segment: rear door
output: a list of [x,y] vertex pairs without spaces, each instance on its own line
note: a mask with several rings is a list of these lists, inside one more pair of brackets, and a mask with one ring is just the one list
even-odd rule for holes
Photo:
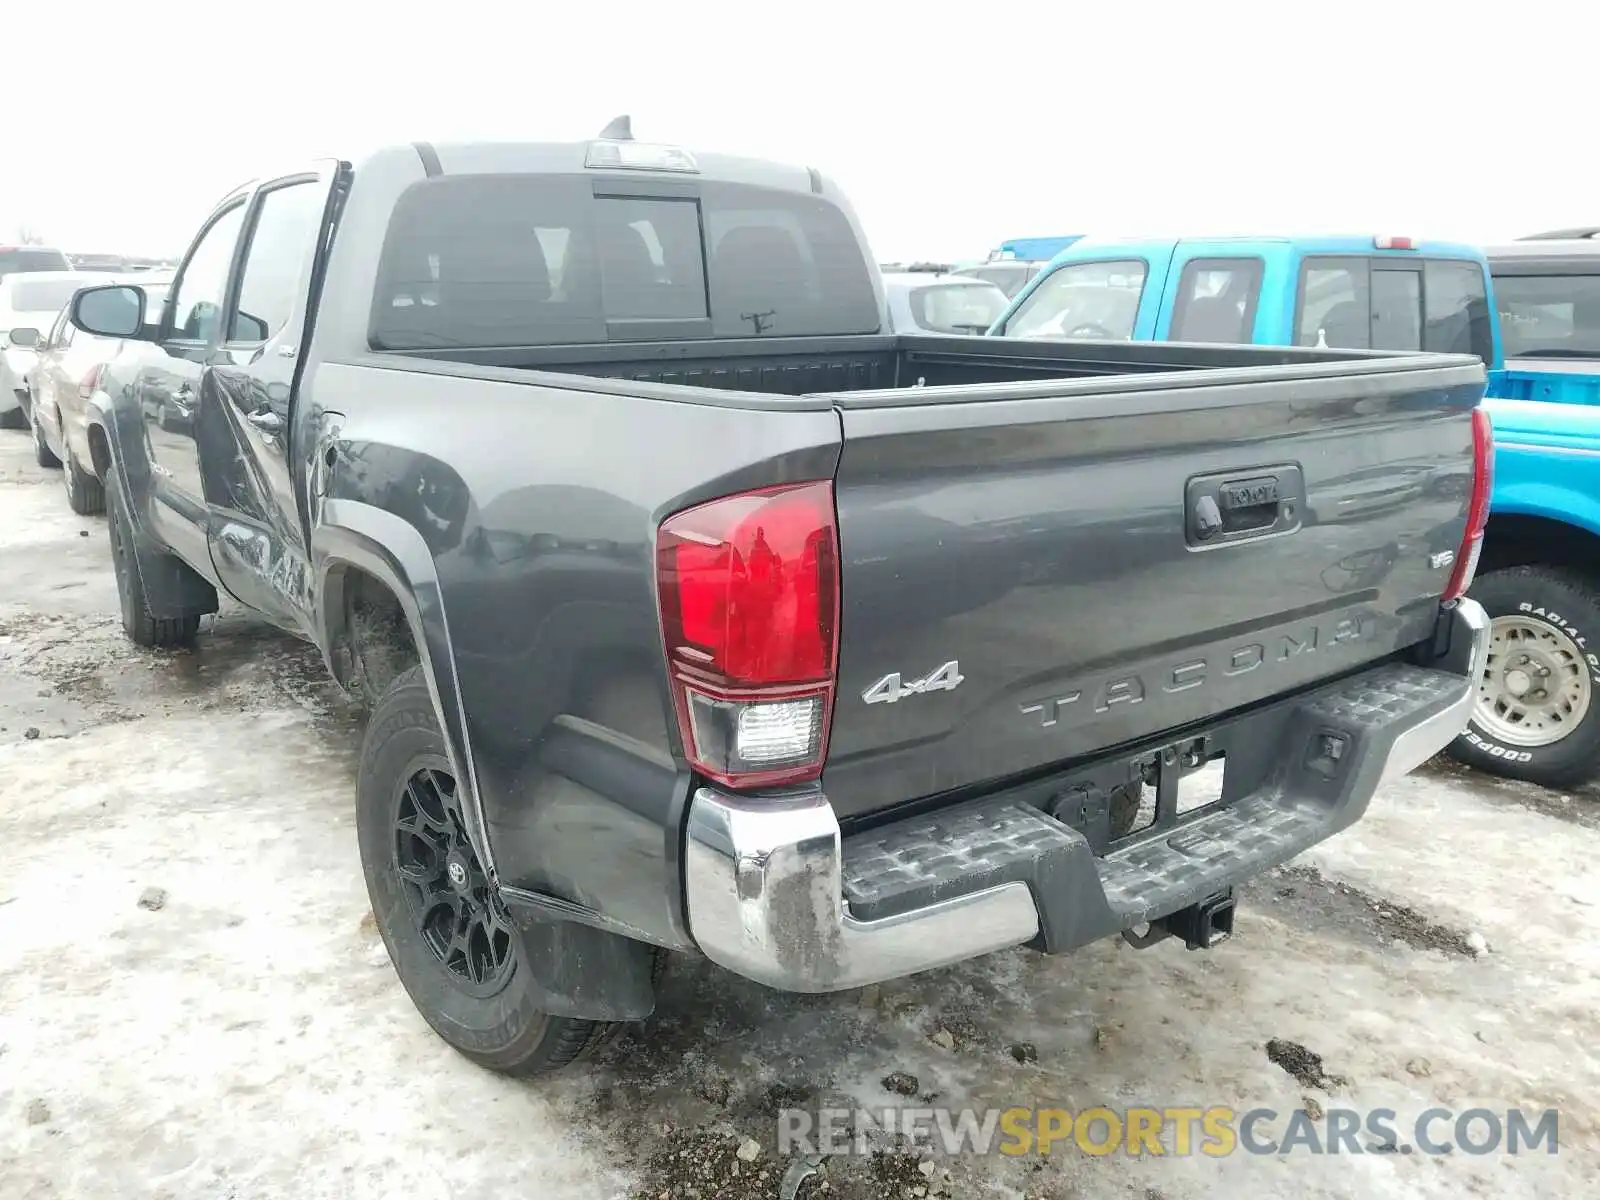
[[222,583],[233,596],[285,628],[310,633],[313,629],[311,582],[299,487],[311,450],[295,444],[294,402],[313,278],[335,180],[336,164],[332,162],[261,185],[249,205],[237,285],[231,290],[222,345],[209,366],[198,431],[210,519],[212,562]]
[[[1063,383],[1052,393],[972,401],[953,388],[903,407],[840,395],[845,443],[835,485],[842,553],[839,689],[823,786],[847,817],[1036,770],[1174,731],[1358,667],[1428,637],[1461,535],[1472,468],[1471,409],[1482,392],[1482,368],[1410,359],[1383,364],[1342,363]],[[1205,497],[1231,532],[1201,536]]]

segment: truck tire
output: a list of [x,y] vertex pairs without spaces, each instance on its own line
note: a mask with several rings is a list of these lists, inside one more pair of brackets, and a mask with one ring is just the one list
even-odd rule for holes
[[198,632],[200,617],[156,618],[150,611],[141,577],[135,542],[136,535],[125,507],[120,488],[114,479],[105,491],[109,499],[108,530],[122,624],[125,633],[135,644],[150,648],[175,648],[191,644]]
[[69,445],[63,447],[63,477],[70,507],[74,513],[87,516],[97,516],[106,512],[106,491],[101,481],[91,474],[81,469]]
[[1490,659],[1467,730],[1450,747],[1449,753],[1461,763],[1498,775],[1556,788],[1571,788],[1600,775],[1600,592],[1585,576],[1563,569],[1539,565],[1511,567],[1479,577],[1468,593],[1482,604],[1491,620]]
[[552,1016],[535,1007],[522,939],[508,919],[465,834],[455,781],[422,667],[416,665],[395,678],[375,705],[364,740],[357,785],[357,832],[364,872],[375,921],[401,982],[420,1014],[443,1040],[476,1064],[510,1076],[532,1076],[564,1068],[591,1053],[612,1028],[612,1023]]
[[35,413],[30,422],[36,463],[41,467],[49,469],[59,468],[62,464],[55,454],[49,449],[39,422]]

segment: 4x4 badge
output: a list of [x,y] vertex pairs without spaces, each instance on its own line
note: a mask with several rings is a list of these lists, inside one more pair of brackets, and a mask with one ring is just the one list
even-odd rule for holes
[[957,661],[951,660],[920,679],[903,680],[898,672],[886,675],[863,691],[862,698],[867,704],[884,703],[893,703],[903,698],[935,691],[952,691],[964,681]]

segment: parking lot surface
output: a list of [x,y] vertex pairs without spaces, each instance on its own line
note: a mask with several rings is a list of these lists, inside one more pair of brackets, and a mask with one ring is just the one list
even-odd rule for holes
[[1207,954],[1104,942],[1068,959],[1016,951],[862,992],[822,997],[779,996],[687,956],[670,962],[653,1019],[622,1033],[595,1063],[552,1079],[517,1083],[475,1069],[431,1034],[398,985],[368,911],[351,811],[360,717],[341,703],[314,650],[227,609],[191,653],[141,652],[120,635],[103,520],[72,516],[57,473],[34,468],[27,435],[0,431],[0,1052],[0,1198],[65,1197],[642,1197],[777,1197],[790,1158],[776,1153],[779,1109],[845,1106],[1276,1109],[1257,1139],[1281,1139],[1292,1111],[1394,1109],[1402,1142],[1425,1109],[1560,1110],[1557,1153],[1372,1153],[1090,1154],[1066,1141],[1047,1156],[900,1151],[828,1158],[797,1192],[811,1197],[1338,1197],[1583,1196],[1600,1176],[1600,872],[1600,801],[1493,781],[1433,763],[1381,793],[1360,825],[1246,889],[1234,940]]

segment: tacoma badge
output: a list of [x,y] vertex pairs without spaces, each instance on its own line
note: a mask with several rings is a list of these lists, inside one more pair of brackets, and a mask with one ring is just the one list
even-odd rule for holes
[[863,691],[862,698],[867,703],[893,703],[905,697],[941,690],[953,690],[963,682],[957,661],[951,660],[923,678],[902,681],[899,672],[888,674]]

